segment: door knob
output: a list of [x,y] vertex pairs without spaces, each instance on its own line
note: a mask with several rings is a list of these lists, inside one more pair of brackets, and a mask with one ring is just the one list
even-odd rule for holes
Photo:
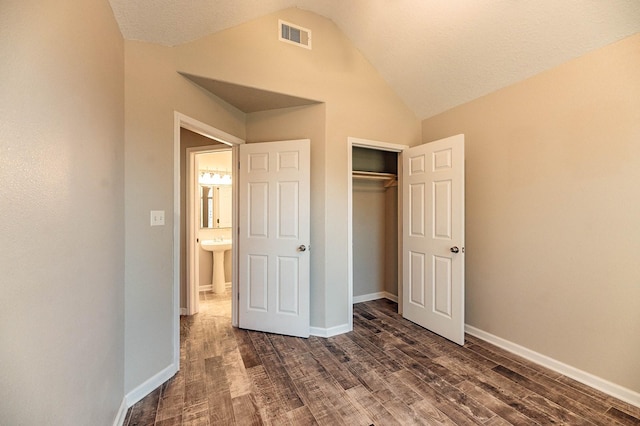
[[453,247],[451,247],[450,250],[452,253],[459,253],[459,248],[456,246]]
[[306,251],[307,249],[308,248],[304,245],[300,245],[298,248],[299,251],[302,252]]

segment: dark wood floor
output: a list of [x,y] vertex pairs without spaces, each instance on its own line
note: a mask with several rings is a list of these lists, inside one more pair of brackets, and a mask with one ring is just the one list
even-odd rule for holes
[[181,369],[179,373],[130,409],[124,425],[244,425],[263,424],[286,425],[330,425],[459,424],[505,425],[558,424],[640,425],[640,408],[632,406],[468,335],[463,348],[398,317],[395,303],[383,299],[354,305],[354,331],[327,339],[314,337],[303,339],[235,329],[230,325],[230,297],[202,294],[200,314],[181,318]]

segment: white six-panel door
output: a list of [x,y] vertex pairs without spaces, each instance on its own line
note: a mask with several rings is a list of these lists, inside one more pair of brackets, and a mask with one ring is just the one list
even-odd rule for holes
[[310,225],[310,140],[297,140],[293,141],[245,144],[240,146],[239,197],[239,302],[238,306],[239,326],[243,328],[303,337],[309,337]]
[[403,317],[461,345],[464,343],[464,135],[459,135],[403,150],[403,252]]

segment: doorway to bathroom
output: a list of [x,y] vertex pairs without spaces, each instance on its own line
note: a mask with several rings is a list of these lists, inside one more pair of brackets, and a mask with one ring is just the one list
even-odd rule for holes
[[[219,272],[222,276],[219,287],[228,292],[232,324],[237,324],[237,306],[231,294],[237,292],[237,246],[231,237],[237,227],[236,184],[233,164],[237,164],[237,155],[238,145],[244,142],[236,137],[180,114],[177,116],[176,141],[175,150],[177,162],[176,199],[180,219],[175,225],[176,243],[174,247],[179,268],[175,283],[176,319],[181,315],[193,315],[199,311],[200,296],[209,291],[213,295],[214,275],[215,270],[213,258],[219,254],[214,251],[220,251]],[[212,247],[211,243],[218,243],[218,247]],[[229,247],[219,247],[223,242]],[[176,345],[180,337],[176,334]],[[205,245],[200,244],[204,239]]]
[[186,313],[192,315],[199,311],[200,296],[206,291],[219,295],[231,294],[231,286],[234,276],[233,236],[234,186],[233,159],[235,154],[228,145],[209,140],[210,145],[186,148],[186,187],[185,212],[187,229],[186,242]]
[[195,237],[192,260],[194,273],[191,280],[197,294],[209,291],[217,295],[223,295],[231,292],[232,271],[232,205],[233,201],[232,186],[232,154],[231,149],[220,148],[209,151],[202,151],[194,152],[194,169],[196,176],[193,177],[193,191],[192,217],[193,233]]

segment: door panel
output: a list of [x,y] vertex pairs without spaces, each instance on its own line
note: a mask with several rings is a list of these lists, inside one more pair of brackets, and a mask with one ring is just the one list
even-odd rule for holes
[[409,210],[410,212],[410,235],[417,237],[425,237],[425,198],[425,183],[417,183],[415,184],[410,184]]
[[268,236],[267,230],[268,226],[268,183],[266,182],[247,183],[248,191],[248,215],[249,213],[248,234],[250,238],[267,238]]
[[[464,344],[464,135],[459,135],[408,149],[403,152],[403,220],[405,224],[403,234],[403,313],[404,317],[459,344]],[[453,252],[455,246],[458,250],[457,254]]]
[[267,296],[268,292],[267,287],[268,256],[252,255],[247,256],[248,264],[248,274],[247,281],[249,294],[248,309],[252,311],[258,311],[267,312],[268,305],[267,300]]
[[240,146],[240,164],[239,287],[239,324],[241,328],[305,337],[309,336],[309,253],[305,248],[309,246],[310,232],[310,140],[248,144]]
[[410,270],[409,278],[410,280],[410,292],[409,292],[411,304],[423,307],[425,306],[425,286],[422,284],[426,281],[425,266],[425,253],[418,253],[411,251],[409,252]]
[[278,185],[278,237],[281,239],[287,238],[292,239],[297,239],[299,235],[298,223],[299,189],[299,182],[279,182]]
[[298,294],[298,288],[296,278],[299,274],[299,257],[278,257],[278,264],[277,285],[278,297],[277,312],[287,314],[298,315],[299,311]]
[[434,287],[434,312],[441,314],[450,319],[452,315],[451,296],[452,290],[451,267],[451,259],[446,257],[437,256],[433,256],[433,267],[434,275],[433,279]]

